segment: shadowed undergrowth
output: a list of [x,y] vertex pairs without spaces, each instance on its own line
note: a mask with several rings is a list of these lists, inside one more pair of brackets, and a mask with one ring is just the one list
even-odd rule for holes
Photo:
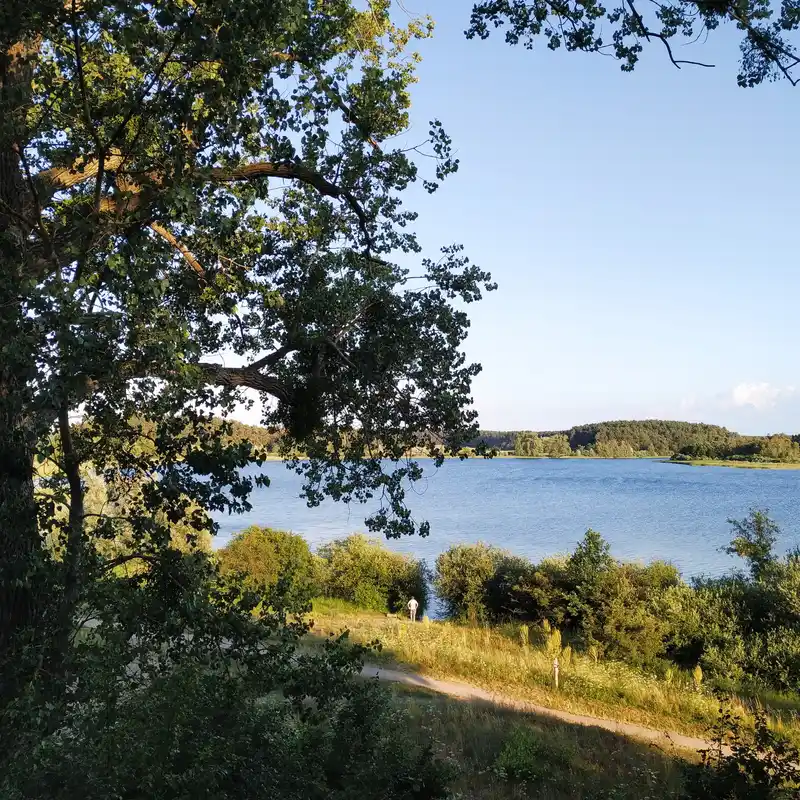
[[430,742],[438,756],[447,760],[454,771],[452,787],[457,797],[483,799],[537,798],[544,800],[644,800],[650,798],[664,800],[679,796],[687,763],[657,749],[602,730],[563,723],[481,703],[467,702],[397,687],[393,690],[399,703],[408,711],[412,730],[422,739]]

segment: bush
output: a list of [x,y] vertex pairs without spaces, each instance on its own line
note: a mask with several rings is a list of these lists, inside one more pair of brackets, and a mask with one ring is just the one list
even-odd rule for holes
[[[703,753],[701,767],[688,767],[685,791],[681,800],[789,800],[800,796],[800,752],[769,729],[764,711],[755,712],[755,734],[743,733],[741,721],[728,710],[723,708],[718,722],[713,731],[712,747]],[[726,745],[731,748],[728,754],[723,749]]]
[[794,690],[800,683],[800,550],[781,557],[773,553],[779,530],[766,513],[754,509],[743,521],[730,520],[735,534],[728,551],[742,558],[749,569],[716,578],[683,583],[674,565],[656,561],[645,566],[615,561],[601,535],[589,529],[570,557],[534,563],[483,544],[453,546],[436,560],[436,588],[451,619],[500,623],[547,623],[562,631],[567,641],[593,653],[660,670],[664,658],[689,671],[699,666],[712,686],[733,690],[773,689]]
[[396,612],[404,610],[410,597],[415,597],[419,603],[418,616],[422,616],[429,600],[428,571],[423,561],[387,550],[378,542],[359,535],[353,535],[342,540],[338,540],[319,548],[318,553],[322,562],[322,592],[325,596],[345,600],[368,609]]
[[503,556],[501,550],[481,543],[471,545],[456,545],[439,555],[436,561],[435,578],[435,586],[437,594],[444,604],[449,617],[455,619],[475,621],[488,619],[489,613],[487,606],[487,586]]
[[497,776],[511,781],[545,783],[552,779],[557,767],[569,767],[569,759],[564,750],[550,745],[545,738],[527,727],[514,727],[505,742],[503,748],[494,765],[493,770]]
[[420,800],[446,797],[447,774],[428,749],[409,738],[407,721],[395,710],[382,687],[336,674],[336,665],[323,660],[304,663],[302,682],[314,704],[275,697],[263,702],[239,680],[195,668],[175,670],[136,694],[113,692],[103,701],[74,708],[66,729],[43,739],[13,771],[0,777],[0,795],[6,800],[104,800],[123,797],[153,800],[252,800],[256,798],[301,798],[305,800]]
[[261,592],[292,607],[297,607],[307,604],[320,590],[319,568],[306,542],[301,536],[286,532],[256,526],[252,526],[238,534],[217,554],[222,574],[241,573],[244,577],[246,586],[251,590]]

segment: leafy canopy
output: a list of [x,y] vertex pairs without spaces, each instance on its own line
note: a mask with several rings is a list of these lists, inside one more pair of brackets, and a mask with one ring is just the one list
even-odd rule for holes
[[[405,486],[421,473],[403,454],[416,447],[441,458],[477,435],[469,383],[480,367],[467,362],[461,348],[469,324],[463,308],[492,286],[489,275],[471,264],[455,244],[426,259],[412,231],[416,216],[404,200],[415,182],[431,193],[458,166],[441,123],[432,121],[426,142],[405,139],[417,59],[412,44],[432,33],[429,20],[393,24],[388,0],[357,8],[346,0],[8,0],[0,12],[0,445],[0,735],[23,746],[71,725],[102,696],[124,717],[124,698],[107,690],[125,680],[130,663],[144,664],[130,692],[166,675],[184,659],[220,671],[232,660],[270,678],[267,690],[297,682],[312,696],[317,673],[342,673],[333,654],[302,674],[291,654],[305,628],[285,616],[292,608],[263,605],[253,591],[218,576],[208,558],[190,545],[214,530],[210,512],[241,512],[256,479],[242,467],[263,461],[264,451],[212,419],[211,408],[225,416],[242,400],[245,388],[256,393],[266,427],[283,432],[279,446],[285,454],[306,453],[309,460],[290,462],[305,475],[307,501],[382,499],[370,526],[394,537],[420,529],[403,504]],[[98,625],[90,635],[79,627],[87,618]],[[16,735],[24,718],[30,739]],[[95,681],[92,665],[106,665]]]
[[485,0],[473,6],[467,37],[487,39],[493,28],[505,28],[505,40],[513,46],[521,42],[530,50],[537,40],[543,40],[551,50],[565,49],[609,55],[617,59],[623,71],[633,71],[646,45],[661,46],[673,66],[714,67],[711,63],[682,56],[679,47],[696,44],[723,26],[731,26],[739,32],[741,57],[737,81],[741,87],[753,87],[765,81],[786,79],[794,86],[800,79],[798,72],[797,32],[800,27],[800,3],[796,0],[777,2],[770,0],[674,0],[646,5],[630,0],[607,6],[598,0]]

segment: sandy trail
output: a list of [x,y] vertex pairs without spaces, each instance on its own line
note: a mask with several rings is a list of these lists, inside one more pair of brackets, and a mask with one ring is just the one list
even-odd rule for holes
[[[467,683],[437,679],[412,673],[366,664],[361,672],[363,676],[423,689],[465,700],[476,700],[523,712],[550,717],[567,723],[599,728],[635,739],[646,741],[667,749],[699,751],[711,748],[713,744],[707,740],[674,732],[658,730],[632,723],[576,714],[535,704],[505,695],[494,693]],[[729,753],[729,748],[725,747],[722,751]]]

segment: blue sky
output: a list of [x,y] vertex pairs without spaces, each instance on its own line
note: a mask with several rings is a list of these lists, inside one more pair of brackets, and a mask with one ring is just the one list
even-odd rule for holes
[[485,368],[473,387],[484,428],[550,429],[601,419],[661,417],[720,423],[749,434],[800,429],[800,383],[795,374],[800,341],[795,310],[800,291],[800,271],[796,268],[799,164],[796,154],[800,91],[780,82],[745,91],[736,87],[737,39],[724,33],[692,51],[695,58],[717,62],[717,69],[673,68],[655,43],[632,75],[623,73],[612,58],[507,47],[499,34],[484,42],[463,39],[470,4],[441,0],[413,0],[406,5],[413,14],[431,14],[437,22],[435,37],[421,46],[420,82],[414,89],[411,138],[424,138],[429,118],[441,118],[457,149],[462,168],[433,197],[419,197],[419,238],[429,251],[451,242],[462,242],[474,262],[490,270],[501,287],[470,311],[473,325],[466,351]]

